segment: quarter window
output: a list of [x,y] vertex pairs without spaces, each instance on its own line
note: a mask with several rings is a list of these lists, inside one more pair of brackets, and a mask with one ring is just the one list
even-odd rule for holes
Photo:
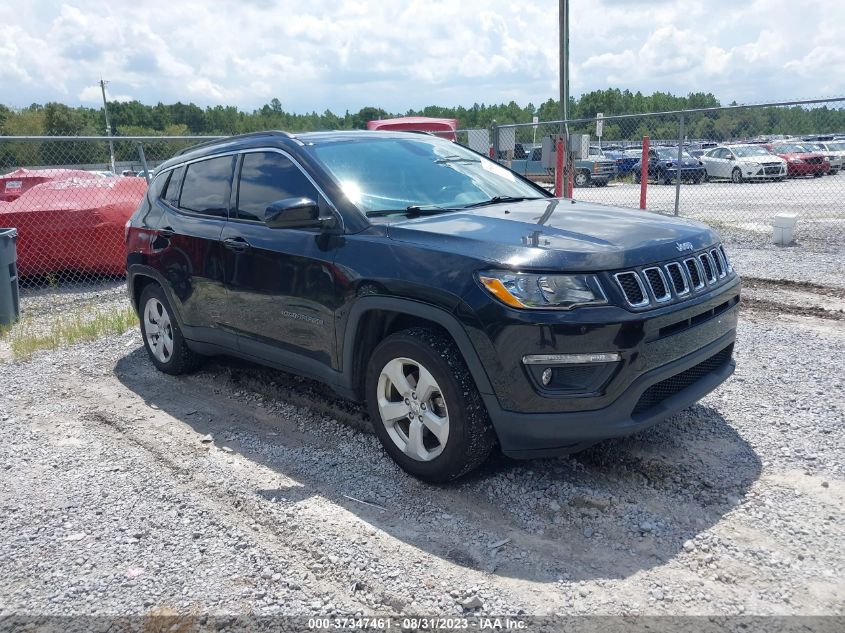
[[168,182],[162,197],[163,200],[172,206],[178,207],[179,197],[180,190],[185,170],[184,166],[171,171]]
[[206,215],[221,217],[226,217],[227,212],[234,156],[226,156],[197,162],[189,164],[186,169],[179,203],[179,207],[185,210]]
[[237,209],[237,218],[263,222],[266,210],[273,202],[288,198],[306,197],[315,201],[319,200],[317,190],[300,169],[288,158],[276,152],[252,152],[244,155],[240,174]]

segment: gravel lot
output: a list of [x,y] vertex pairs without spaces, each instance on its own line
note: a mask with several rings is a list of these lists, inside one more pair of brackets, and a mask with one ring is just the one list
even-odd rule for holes
[[843,292],[839,289],[779,285],[751,279],[740,324],[736,376],[701,403],[643,434],[603,443],[575,457],[524,463],[496,457],[480,472],[450,487],[431,487],[405,476],[383,453],[359,407],[333,398],[322,386],[278,372],[226,359],[211,360],[196,375],[174,378],[156,372],[146,358],[137,332],[41,354],[28,363],[0,364],[0,463],[5,472],[0,493],[0,613],[74,614],[225,613],[278,614],[517,614],[845,614],[845,433]]

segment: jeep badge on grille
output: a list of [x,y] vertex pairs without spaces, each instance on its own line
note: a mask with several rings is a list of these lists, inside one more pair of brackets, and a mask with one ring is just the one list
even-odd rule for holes
[[679,252],[682,252],[688,250],[693,250],[693,247],[694,248],[692,243],[687,241],[688,242],[676,243],[676,247]]

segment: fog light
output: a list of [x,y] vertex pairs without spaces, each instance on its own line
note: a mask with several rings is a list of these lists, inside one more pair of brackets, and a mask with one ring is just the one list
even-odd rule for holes
[[552,369],[548,368],[543,371],[541,377],[542,383],[545,387],[551,382],[553,375]]

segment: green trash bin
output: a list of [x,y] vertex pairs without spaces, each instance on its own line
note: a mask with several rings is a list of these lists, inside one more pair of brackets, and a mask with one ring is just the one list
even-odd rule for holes
[[19,288],[17,270],[17,254],[16,250],[17,234],[17,229],[13,228],[6,229],[0,228],[0,326],[9,326],[18,320],[20,312],[19,301]]

